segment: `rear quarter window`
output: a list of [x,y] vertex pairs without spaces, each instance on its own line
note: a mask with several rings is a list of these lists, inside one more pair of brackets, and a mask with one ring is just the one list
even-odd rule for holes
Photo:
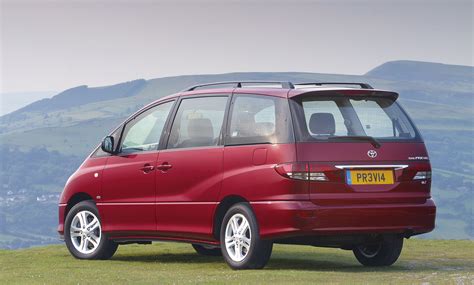
[[260,144],[265,143],[286,143],[294,141],[290,113],[287,99],[269,96],[257,95],[243,95],[236,94],[233,98],[228,130],[226,136],[226,145]]

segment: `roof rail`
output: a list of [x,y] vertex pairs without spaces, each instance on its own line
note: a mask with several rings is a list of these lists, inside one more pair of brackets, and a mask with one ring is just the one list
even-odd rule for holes
[[296,85],[314,85],[318,86],[327,85],[355,85],[359,86],[363,89],[373,89],[373,87],[367,83],[353,82],[309,82],[297,83],[293,84],[292,82],[286,81],[225,81],[221,82],[217,82],[200,84],[189,87],[182,91],[189,91],[193,91],[198,88],[211,86],[228,85],[233,85],[233,88],[242,88],[244,84],[277,84],[281,85],[281,88],[288,89],[294,89]]
[[198,88],[203,87],[211,86],[226,85],[230,85],[232,84],[234,88],[242,88],[242,84],[280,84],[281,88],[290,89],[294,89],[294,85],[291,82],[287,81],[225,81],[223,82],[219,82],[200,84],[189,87],[184,90],[185,91],[192,91]]
[[295,85],[314,85],[318,86],[327,85],[357,85],[361,87],[363,89],[372,89],[374,88],[370,85],[366,83],[352,82],[306,82],[302,83],[295,83]]

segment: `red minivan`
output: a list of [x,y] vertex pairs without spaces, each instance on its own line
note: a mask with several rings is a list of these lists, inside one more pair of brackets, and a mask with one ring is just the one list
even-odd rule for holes
[[182,92],[162,98],[138,111],[112,132],[68,180],[59,202],[59,232],[73,257],[84,259],[110,259],[120,244],[147,243],[158,240],[189,242],[199,255],[222,255],[232,269],[263,268],[270,258],[273,243],[298,244],[339,248],[352,251],[359,262],[367,266],[385,266],[393,264],[401,253],[404,238],[433,231],[436,208],[430,195],[431,168],[427,152],[420,134],[408,116],[397,102],[398,94],[390,91],[377,90],[364,83],[223,82],[194,86]]

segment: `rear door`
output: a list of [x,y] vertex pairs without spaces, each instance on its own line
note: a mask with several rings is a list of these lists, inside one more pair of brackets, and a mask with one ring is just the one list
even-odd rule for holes
[[225,94],[216,94],[211,96],[202,95],[195,97],[183,97],[180,103],[172,124],[166,149],[162,150],[158,159],[156,178],[156,208],[157,230],[163,235],[183,236],[191,238],[210,238],[212,233],[212,219],[222,182],[223,151],[222,134],[222,129],[229,96]]
[[409,119],[392,97],[384,94],[376,95],[359,94],[349,95],[340,92],[329,94],[310,94],[293,100],[294,112],[298,122],[297,141],[297,156],[299,162],[307,162],[310,174],[310,199],[317,205],[346,206],[360,204],[415,203],[424,203],[430,196],[430,166],[426,149],[418,132]]

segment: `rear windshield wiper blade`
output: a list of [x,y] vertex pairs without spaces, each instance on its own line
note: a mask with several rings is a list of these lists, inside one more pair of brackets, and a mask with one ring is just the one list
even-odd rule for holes
[[342,140],[353,140],[368,141],[376,148],[380,148],[381,145],[380,142],[373,137],[369,136],[333,136],[335,137],[330,137],[327,139]]

